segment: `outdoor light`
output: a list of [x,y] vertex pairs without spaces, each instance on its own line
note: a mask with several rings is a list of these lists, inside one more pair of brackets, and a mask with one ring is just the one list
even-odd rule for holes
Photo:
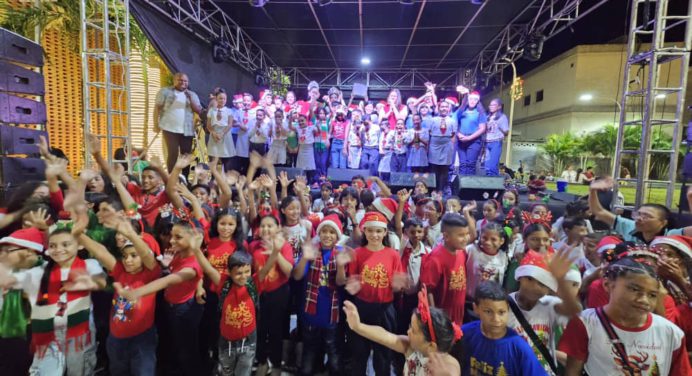
[[254,7],[262,7],[267,3],[270,1],[268,0],[249,0],[250,5]]
[[593,99],[593,95],[589,94],[582,94],[579,98],[580,101],[591,101]]
[[667,96],[664,94],[659,94],[654,97],[657,99],[663,99]]
[[371,62],[369,58],[367,57],[363,57],[361,60],[361,64],[364,65],[369,65]]

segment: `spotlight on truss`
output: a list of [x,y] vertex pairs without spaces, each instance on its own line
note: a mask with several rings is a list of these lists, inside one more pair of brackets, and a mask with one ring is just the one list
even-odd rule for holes
[[250,5],[254,7],[262,7],[267,3],[270,1],[268,0],[249,0]]
[[212,42],[212,58],[215,63],[220,63],[225,61],[229,59],[231,55],[231,51],[232,49],[229,43],[225,40],[221,39],[217,39]]
[[530,61],[536,61],[540,60],[542,53],[543,45],[546,38],[540,32],[536,32],[529,35],[526,45],[525,45],[523,57]]

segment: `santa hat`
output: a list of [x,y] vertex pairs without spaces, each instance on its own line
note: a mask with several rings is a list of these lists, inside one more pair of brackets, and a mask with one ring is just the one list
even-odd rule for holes
[[650,244],[650,248],[660,244],[665,244],[670,246],[679,251],[685,258],[692,259],[692,250],[691,246],[692,242],[692,238],[684,236],[674,235],[676,236],[660,236],[655,238]]
[[457,98],[453,97],[447,97],[442,101],[449,103],[451,107],[452,106],[455,107],[459,105]]
[[621,239],[616,236],[611,236],[606,236],[601,239],[597,245],[597,252],[598,254],[602,254],[606,251],[610,249],[614,249],[618,244],[622,242],[622,239]]
[[469,93],[468,97],[469,99],[471,98],[480,99],[480,93],[477,91],[473,91]]
[[32,227],[29,228],[18,230],[12,233],[8,236],[0,239],[0,244],[11,244],[23,248],[32,250],[38,253],[44,253],[45,236],[43,232],[36,228]]
[[348,106],[349,110],[358,110],[359,108],[357,104],[352,104]]
[[529,250],[525,255],[515,273],[515,278],[517,281],[522,277],[532,277],[553,291],[557,291],[557,281],[548,269],[547,265],[548,265],[547,257],[537,252]]
[[364,216],[359,225],[359,229],[363,230],[368,227],[373,227],[387,229],[388,221],[386,217],[382,214],[378,212],[367,212]]
[[272,93],[272,91],[268,89],[267,90],[263,90],[259,92],[259,99],[261,100],[265,98],[265,96],[273,94]]
[[373,202],[373,206],[380,212],[389,220],[391,221],[395,214],[397,210],[398,206],[397,202],[393,199],[389,198],[381,198],[377,197]]
[[310,105],[308,102],[304,101],[297,101],[296,104],[298,109],[298,113],[303,115],[308,116],[308,115],[310,111]]
[[573,263],[569,270],[566,274],[564,278],[566,281],[571,282],[575,282],[579,284],[580,287],[582,282],[582,277],[580,271]]
[[241,94],[237,94],[233,96],[233,103],[238,103],[243,101],[243,95]]
[[336,214],[331,214],[324,217],[324,218],[317,227],[316,233],[317,231],[317,235],[323,227],[328,226],[333,228],[337,233],[339,239],[342,235],[342,223],[339,218]]
[[339,113],[346,114],[346,108],[345,110],[344,106],[338,106],[335,111],[335,113]]
[[313,89],[315,89],[319,90],[319,84],[315,81],[310,81],[307,88],[308,90],[309,91]]
[[409,103],[416,102],[418,99],[415,97],[410,97],[406,100],[406,104],[411,104]]

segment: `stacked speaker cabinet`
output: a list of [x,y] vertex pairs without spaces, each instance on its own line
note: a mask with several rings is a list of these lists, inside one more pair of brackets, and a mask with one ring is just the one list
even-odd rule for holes
[[45,94],[44,79],[39,71],[43,64],[43,48],[32,41],[10,31],[0,28],[0,187],[6,192],[27,181],[34,180],[44,180],[44,163],[39,157],[38,142],[41,135],[47,136],[46,129],[46,105],[39,99]]

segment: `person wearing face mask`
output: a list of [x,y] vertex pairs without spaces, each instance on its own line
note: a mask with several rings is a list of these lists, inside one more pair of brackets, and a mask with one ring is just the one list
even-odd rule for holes
[[477,91],[472,91],[464,102],[454,114],[454,116],[459,126],[457,133],[457,151],[459,159],[459,171],[460,175],[467,176],[476,174],[476,164],[479,158],[482,147],[483,137],[486,131],[487,118],[484,107],[480,102],[480,95]]

